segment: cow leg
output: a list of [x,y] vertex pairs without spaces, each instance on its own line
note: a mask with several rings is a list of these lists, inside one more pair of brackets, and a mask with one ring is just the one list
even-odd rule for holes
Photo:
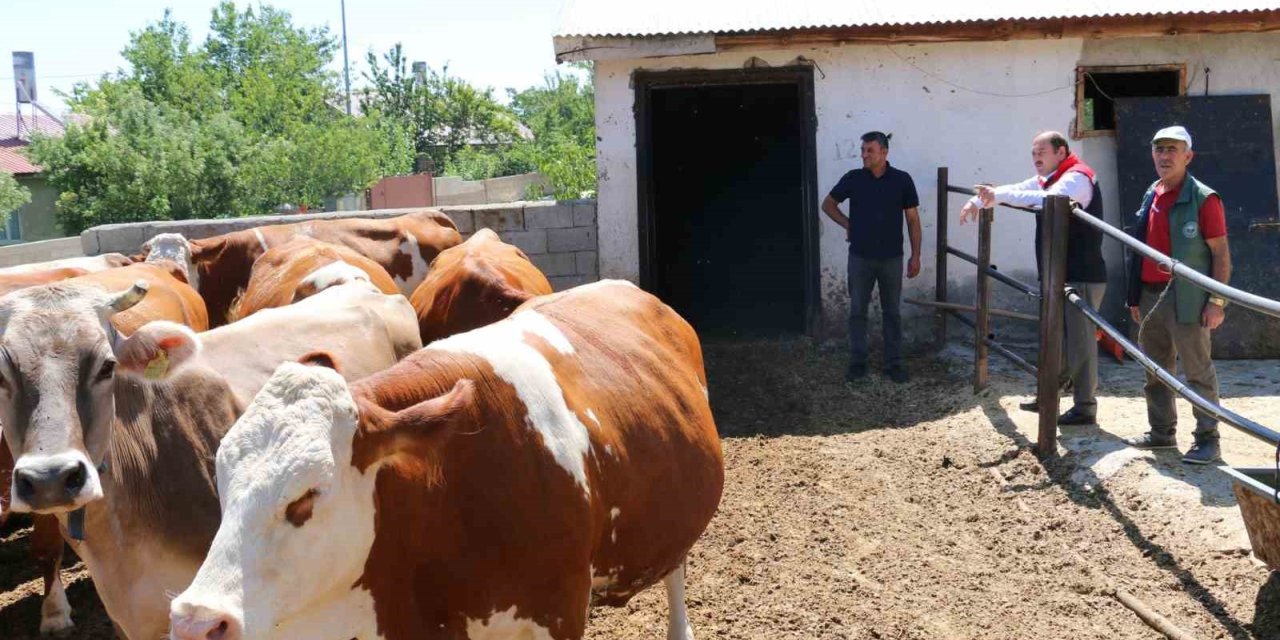
[[54,516],[46,515],[35,515],[33,519],[34,528],[30,538],[31,552],[43,576],[44,588],[44,599],[42,603],[40,631],[41,635],[64,635],[74,627],[71,617],[71,608],[66,596],[60,573],[65,544],[60,531],[58,522]]
[[678,567],[664,578],[669,610],[669,618],[667,640],[694,640],[693,632],[689,621],[685,600],[684,582],[685,574],[685,564],[683,560]]

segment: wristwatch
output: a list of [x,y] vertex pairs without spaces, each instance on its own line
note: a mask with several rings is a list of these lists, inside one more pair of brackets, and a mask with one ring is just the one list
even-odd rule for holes
[[1228,302],[1225,298],[1214,296],[1210,296],[1207,301],[1220,307],[1225,309],[1228,303]]

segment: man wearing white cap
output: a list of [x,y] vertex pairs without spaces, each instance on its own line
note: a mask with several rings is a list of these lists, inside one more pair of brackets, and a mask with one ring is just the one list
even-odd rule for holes
[[[1152,139],[1152,156],[1159,179],[1147,191],[1130,234],[1151,247],[1225,284],[1229,282],[1231,269],[1223,202],[1217,193],[1186,171],[1194,156],[1191,134],[1182,126],[1172,126],[1159,130]],[[1184,279],[1174,279],[1153,260],[1128,251],[1127,303],[1134,321],[1140,324],[1139,341],[1143,350],[1164,369],[1172,371],[1179,358],[1191,389],[1211,402],[1218,402],[1218,382],[1211,356],[1210,332],[1222,324],[1226,300],[1211,295]],[[1125,439],[1131,446],[1148,449],[1176,447],[1175,433],[1177,417],[1174,392],[1148,371],[1145,390],[1150,431],[1138,437]],[[1194,444],[1181,459],[1190,464],[1209,464],[1220,458],[1217,419],[1195,407]]]
[[[963,206],[960,218],[962,223],[971,218],[976,219],[980,208],[1000,203],[1039,208],[1048,195],[1065,195],[1094,217],[1103,219],[1102,199],[1094,171],[1070,150],[1066,137],[1056,131],[1045,131],[1033,138],[1031,153],[1036,175],[1022,182],[998,187],[977,186],[978,194]],[[1098,360],[1094,326],[1079,309],[1067,304],[1064,312],[1066,355],[1061,379],[1074,383],[1073,405],[1057,419],[1063,425],[1095,424],[1097,411]],[[1095,309],[1101,304],[1106,288],[1106,269],[1102,252],[1102,234],[1096,228],[1073,216],[1068,223],[1066,282]],[[1037,268],[1040,272],[1040,219],[1037,217],[1035,243]],[[1038,402],[1034,400],[1019,405],[1023,410],[1039,412]]]

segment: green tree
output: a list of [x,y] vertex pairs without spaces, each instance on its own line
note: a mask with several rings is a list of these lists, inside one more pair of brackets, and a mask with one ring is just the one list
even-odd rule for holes
[[579,198],[596,190],[594,92],[589,66],[580,66],[588,72],[585,81],[573,74],[554,73],[545,77],[543,85],[518,92],[509,89],[511,108],[535,136],[529,148],[517,151],[528,158],[537,170],[548,179],[555,197],[562,199]]
[[[383,124],[385,130],[407,134],[413,145],[411,162],[416,157],[427,157],[437,170],[455,166],[474,167],[492,165],[492,158],[481,158],[472,151],[460,160],[456,157],[472,146],[507,146],[519,141],[518,122],[514,114],[497,102],[491,89],[480,89],[449,73],[447,65],[440,72],[428,67],[419,74],[410,73],[401,43],[397,43],[379,59],[372,51],[367,54],[368,70],[363,74],[370,86],[361,93],[361,110],[390,124]],[[392,146],[403,151],[397,140]]]
[[392,153],[398,137],[375,118],[351,118],[340,110],[336,79],[327,69],[337,47],[326,29],[295,28],[288,13],[265,5],[238,11],[232,2],[224,2],[213,10],[208,39],[195,48],[185,25],[173,21],[171,14],[135,33],[122,53],[130,67],[75,88],[70,100],[71,110],[88,116],[87,124],[70,126],[62,138],[38,138],[32,146],[32,157],[46,168],[51,183],[60,190],[58,219],[65,232],[76,232],[96,224],[127,221],[251,215],[271,212],[281,204],[320,205],[324,198],[364,188],[384,174],[405,168]]
[[29,202],[31,198],[29,190],[17,182],[12,175],[6,172],[0,172],[0,224],[7,223],[8,215]]

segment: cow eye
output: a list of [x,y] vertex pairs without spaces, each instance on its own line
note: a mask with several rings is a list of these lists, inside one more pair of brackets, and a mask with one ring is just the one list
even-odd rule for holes
[[100,382],[108,380],[112,378],[116,365],[116,361],[112,359],[104,361],[97,375],[96,380]]
[[314,504],[315,500],[319,493],[317,489],[310,489],[303,496],[292,502],[286,507],[285,514],[286,520],[295,527],[301,527],[312,517]]

